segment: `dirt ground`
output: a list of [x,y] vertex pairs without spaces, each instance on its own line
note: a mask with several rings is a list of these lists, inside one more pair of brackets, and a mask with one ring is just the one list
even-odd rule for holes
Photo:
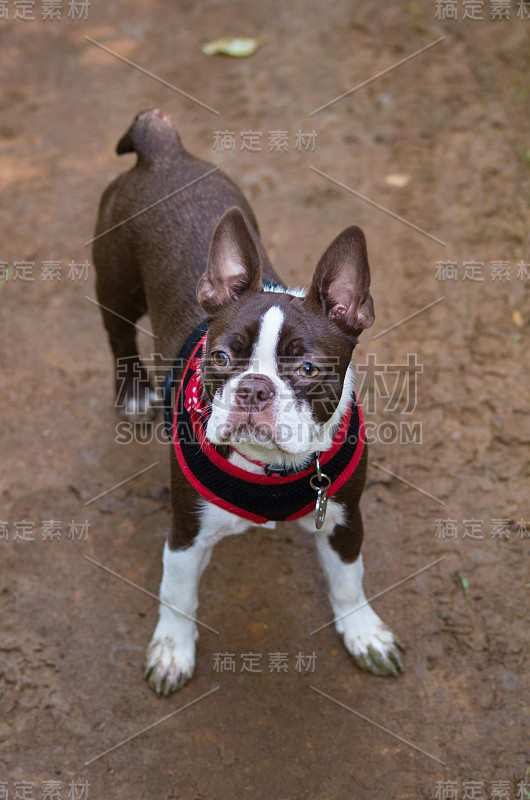
[[[0,19],[2,243],[1,332],[2,463],[0,521],[0,797],[158,800],[436,798],[529,798],[528,693],[528,394],[530,142],[528,138],[530,6],[513,2],[496,20],[494,3],[482,2],[482,19],[463,19],[465,3],[279,2],[200,0],[92,0],[87,19],[71,20],[64,0],[61,19],[42,19],[45,3],[33,3],[33,21],[21,18],[23,3],[7,0],[8,19]],[[96,306],[90,247],[99,195],[109,180],[134,161],[113,151],[137,110],[156,106],[173,114],[187,148],[222,167],[241,185],[255,209],[265,244],[280,274],[290,283],[307,283],[318,256],[337,233],[352,222],[363,226],[369,246],[376,319],[355,353],[364,384],[365,416],[372,432],[369,477],[363,500],[367,597],[382,593],[373,606],[406,644],[404,675],[383,680],[357,670],[330,625],[330,606],[313,544],[293,526],[222,541],[202,582],[200,617],[220,635],[202,629],[195,678],[171,698],[156,698],[142,678],[141,665],[157,614],[156,600],[88,561],[86,555],[156,596],[161,575],[161,554],[169,517],[167,447],[159,435],[120,444],[112,400],[111,358]],[[267,35],[267,42],[249,59],[202,55],[201,44],[219,35]],[[443,36],[443,41],[310,117],[313,111]],[[166,81],[166,85],[84,38],[89,37]],[[406,364],[414,366],[402,396],[387,381],[403,379]],[[242,149],[251,130],[260,134],[261,151]],[[151,338],[142,333],[142,350],[152,352]],[[219,117],[181,92],[220,112]]]

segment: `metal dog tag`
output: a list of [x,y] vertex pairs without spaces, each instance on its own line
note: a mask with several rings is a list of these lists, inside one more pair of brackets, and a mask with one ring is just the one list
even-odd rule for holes
[[321,529],[324,523],[327,509],[327,504],[328,500],[327,495],[327,491],[324,489],[319,489],[318,494],[315,511],[315,523],[317,530]]
[[327,490],[331,484],[330,478],[325,474],[321,472],[319,458],[317,455],[315,459],[316,465],[316,475],[311,476],[310,483],[311,487],[318,492],[315,510],[315,525],[318,531],[321,529],[324,523],[326,515],[328,498],[327,494]]

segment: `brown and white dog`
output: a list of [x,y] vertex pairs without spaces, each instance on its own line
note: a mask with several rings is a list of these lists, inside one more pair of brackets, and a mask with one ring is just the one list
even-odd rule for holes
[[[199,582],[215,543],[227,535],[241,533],[255,523],[273,528],[277,519],[294,519],[312,535],[328,581],[336,628],[357,665],[377,675],[396,674],[402,669],[398,642],[368,604],[363,592],[361,547],[363,531],[359,502],[365,480],[367,451],[362,445],[362,417],[354,399],[351,357],[359,334],[374,321],[365,238],[359,227],[348,227],[333,241],[318,262],[308,291],[282,287],[261,243],[254,214],[238,188],[219,170],[187,153],[170,118],[158,110],[139,113],[117,147],[118,154],[136,152],[137,164],[110,184],[101,201],[93,252],[103,319],[121,377],[119,384],[122,412],[129,420],[148,419],[155,396],[136,346],[134,324],[145,313],[149,313],[161,359],[172,363],[193,330],[207,317],[207,335],[186,352],[187,378],[177,376],[185,429],[175,416],[174,432],[193,441],[187,452],[209,459],[200,467],[214,477],[193,477],[182,442],[171,447],[172,526],[164,550],[159,619],[146,655],[145,676],[156,693],[168,694],[189,681],[194,671]],[[353,444],[348,440],[354,414],[357,420]],[[241,499],[230,503],[231,490]]]

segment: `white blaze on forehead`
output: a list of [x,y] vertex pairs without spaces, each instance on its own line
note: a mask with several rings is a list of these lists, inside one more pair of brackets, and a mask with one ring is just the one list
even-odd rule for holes
[[262,316],[258,337],[255,344],[250,363],[249,368],[254,372],[273,374],[277,374],[277,351],[279,336],[285,317],[284,313],[278,306],[273,306]]
[[[310,404],[305,400],[298,403],[294,392],[288,380],[283,380],[278,371],[278,343],[285,320],[285,314],[280,307],[273,305],[264,312],[259,321],[259,327],[248,366],[243,372],[235,375],[218,389],[212,401],[212,412],[206,427],[207,438],[214,444],[229,443],[247,458],[268,463],[299,467],[305,464],[315,449],[328,449],[328,439],[332,440],[334,431],[323,430],[323,440],[327,447],[314,447],[321,427],[314,420]],[[249,376],[258,374],[266,376],[274,388],[272,400],[263,410],[247,413],[239,407],[237,400],[238,385]]]

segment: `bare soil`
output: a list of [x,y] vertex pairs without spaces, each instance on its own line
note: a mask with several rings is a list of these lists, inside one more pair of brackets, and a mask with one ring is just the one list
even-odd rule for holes
[[[89,798],[344,800],[456,797],[528,798],[530,790],[528,747],[528,499],[529,163],[528,116],[530,19],[519,18],[513,2],[510,19],[490,19],[490,3],[484,3],[483,20],[455,19],[436,19],[436,3],[244,2],[145,0],[92,2],[86,22],[68,19],[42,21],[41,2],[34,9],[35,22],[14,18],[15,1],[0,24],[2,241],[0,257],[7,275],[0,290],[2,435],[0,578],[0,778],[14,798],[24,780],[38,799],[53,779],[65,799],[71,784],[90,783]],[[362,225],[368,240],[377,321],[355,353],[358,364],[403,365],[412,353],[421,367],[413,412],[390,408],[371,383],[376,407],[365,412],[374,429],[368,485],[364,495],[366,588],[375,608],[406,644],[404,676],[382,680],[354,668],[331,625],[309,636],[330,619],[327,591],[311,540],[292,526],[222,541],[202,582],[201,618],[220,635],[201,630],[196,677],[168,700],[155,697],[142,678],[142,657],[156,621],[156,600],[86,560],[90,557],[156,595],[161,575],[161,554],[169,517],[167,447],[162,441],[119,444],[112,398],[111,358],[94,298],[93,272],[69,276],[70,265],[86,263],[100,194],[111,178],[134,161],[114,155],[114,146],[138,110],[156,106],[174,114],[187,149],[220,165],[240,184],[255,209],[265,244],[280,274],[291,284],[307,284],[318,256],[339,231],[351,223]],[[250,58],[208,57],[199,48],[206,39],[233,34],[267,35],[267,42]],[[444,35],[445,40],[311,117],[310,112]],[[90,37],[220,112],[220,117],[85,39]],[[407,421],[421,424],[421,445],[385,434]],[[215,131],[235,132],[236,152],[215,150]],[[88,761],[180,708],[174,716],[87,765]],[[287,131],[287,150],[269,151],[269,131]],[[391,216],[313,170],[310,165],[417,227]],[[247,131],[261,132],[261,152],[240,149]],[[296,149],[298,131],[316,133],[314,151]],[[296,669],[297,654],[316,654],[313,672]],[[241,671],[247,653],[260,655],[261,672]],[[235,671],[217,669],[218,653],[234,653]],[[287,671],[270,671],[269,657],[286,652]],[[457,279],[444,278],[436,262],[454,262]],[[60,279],[48,279],[50,262],[60,262]],[[444,299],[382,335],[380,333],[439,299]],[[468,279],[474,260],[484,280]],[[153,351],[151,337],[142,333],[143,352]],[[110,493],[106,490],[154,464]]]

